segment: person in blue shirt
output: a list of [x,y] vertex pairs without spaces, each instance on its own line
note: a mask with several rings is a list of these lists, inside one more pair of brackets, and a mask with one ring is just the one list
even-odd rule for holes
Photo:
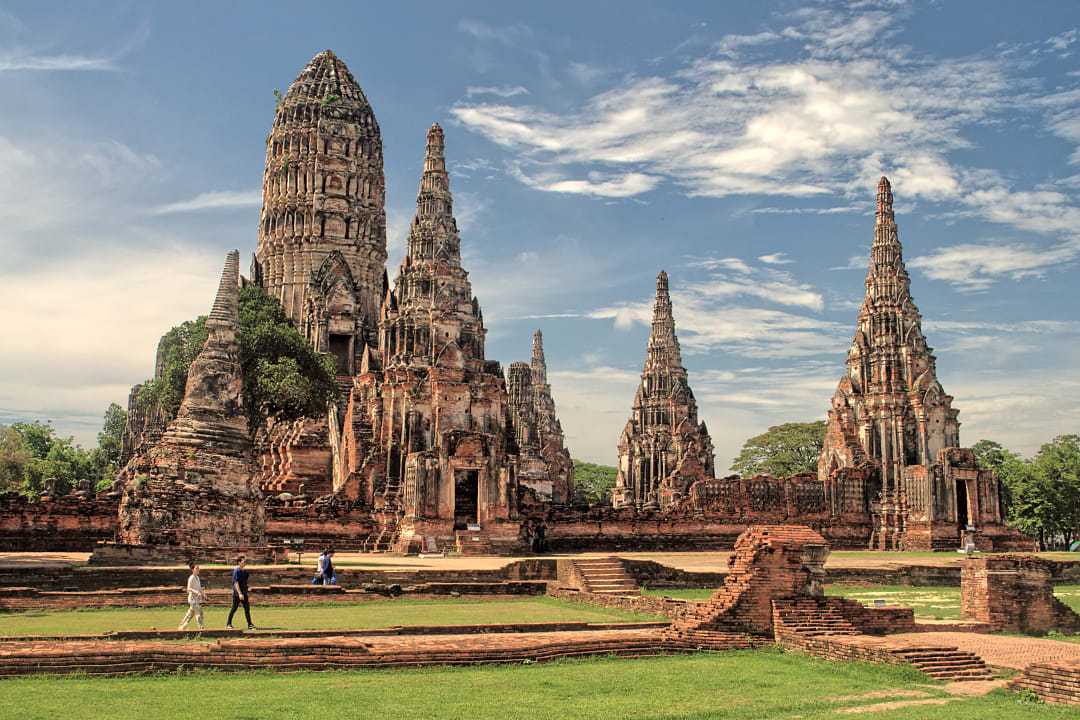
[[250,612],[248,583],[249,579],[249,573],[246,569],[246,559],[243,555],[237,558],[237,564],[232,573],[232,606],[228,616],[226,628],[233,629],[232,620],[238,608],[242,603],[248,631],[257,629],[252,622]]
[[333,566],[332,560],[334,553],[334,549],[330,548],[325,551],[325,562],[322,569],[322,579],[323,585],[332,585],[336,583],[336,575]]

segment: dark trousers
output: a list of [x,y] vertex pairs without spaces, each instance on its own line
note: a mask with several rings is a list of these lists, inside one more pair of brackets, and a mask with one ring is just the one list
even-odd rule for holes
[[232,606],[228,616],[227,625],[231,625],[232,623],[234,614],[242,603],[244,613],[248,626],[254,625],[251,620],[249,600],[247,594],[245,594],[242,600],[235,592],[232,597]]

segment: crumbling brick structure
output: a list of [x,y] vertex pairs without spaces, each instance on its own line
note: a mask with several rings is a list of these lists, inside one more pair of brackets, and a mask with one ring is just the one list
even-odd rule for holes
[[120,500],[118,538],[122,545],[148,547],[152,552],[139,554],[139,559],[148,559],[155,549],[175,555],[175,548],[200,547],[230,548],[260,546],[265,543],[265,510],[253,481],[254,463],[244,404],[238,340],[239,252],[228,253],[214,305],[207,319],[208,339],[189,369],[184,397],[178,413],[157,443],[138,452],[118,475],[123,488]]
[[667,507],[683,498],[694,482],[715,476],[713,443],[704,422],[699,422],[696,401],[688,382],[688,373],[682,362],[680,346],[676,335],[667,272],[661,271],[657,278],[651,330],[641,382],[636,392],[631,415],[618,442],[618,469],[612,500],[615,508],[630,507],[651,510]]
[[1054,596],[1050,567],[1047,562],[1030,555],[973,556],[964,560],[961,575],[961,612],[964,619],[987,623],[997,632],[1044,634],[1052,630],[1070,633],[1080,632],[1080,616]]
[[531,363],[515,362],[508,368],[507,381],[512,421],[518,448],[518,476],[520,485],[531,490],[538,501],[560,505],[570,504],[573,493],[573,463],[565,446],[565,437],[556,413],[555,404],[547,378],[547,370],[541,330],[536,330],[533,339]]

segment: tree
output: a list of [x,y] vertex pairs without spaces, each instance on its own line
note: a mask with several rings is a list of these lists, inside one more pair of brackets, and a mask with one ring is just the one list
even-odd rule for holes
[[[316,352],[308,341],[292,324],[279,303],[257,287],[249,285],[240,290],[239,317],[239,356],[244,378],[243,393],[250,426],[253,431],[269,416],[290,419],[321,414],[337,395],[334,356]],[[172,328],[163,338],[159,347],[162,372],[157,378],[144,383],[138,400],[144,407],[159,406],[165,418],[175,417],[182,400],[190,366],[208,337],[204,316]]]
[[17,491],[21,486],[27,465],[33,457],[31,451],[24,438],[13,426],[0,426],[0,493]]
[[1080,533],[1080,435],[1060,435],[1050,442],[1042,445],[1032,461],[1037,482],[1045,497],[1048,530],[1052,538],[1063,540],[1064,547],[1068,548],[1072,539]]
[[825,421],[806,423],[788,423],[768,428],[766,432],[747,440],[739,454],[732,463],[731,470],[745,477],[766,473],[775,477],[787,477],[795,474],[816,472],[818,459],[823,445],[825,430]]
[[610,503],[611,497],[611,491],[614,486],[617,473],[616,467],[590,463],[574,459],[573,478],[575,504],[601,504]]
[[208,332],[205,326],[206,316],[201,316],[193,320],[187,321],[170,329],[161,339],[158,349],[159,373],[155,378],[144,383],[140,389],[139,402],[144,407],[159,407],[166,418],[175,417],[183,397],[190,365],[203,347],[208,336]]
[[257,428],[269,415],[285,419],[315,416],[325,412],[327,406],[338,394],[333,355],[318,353],[289,320],[280,304],[256,286],[249,285],[240,290],[240,356],[244,377],[244,399],[252,429]]
[[116,403],[111,403],[104,414],[102,428],[97,435],[99,456],[98,460],[103,470],[110,468],[116,469],[119,464],[122,451],[123,440],[127,419],[127,412]]
[[19,422],[10,426],[20,434],[34,458],[43,459],[48,453],[55,438],[55,430],[50,424],[36,421],[31,423]]

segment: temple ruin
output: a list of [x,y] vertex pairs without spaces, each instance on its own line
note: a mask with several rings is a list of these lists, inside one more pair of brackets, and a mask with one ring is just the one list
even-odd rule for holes
[[537,501],[562,505],[570,504],[573,494],[573,463],[565,446],[565,437],[556,413],[555,404],[547,378],[547,369],[543,346],[542,332],[536,329],[533,338],[531,363],[515,362],[509,366],[507,381],[513,425],[519,453],[519,484],[533,492]]
[[136,559],[167,553],[168,549],[257,547],[265,544],[265,510],[253,479],[254,466],[251,441],[243,399],[243,382],[237,337],[239,326],[239,252],[229,252],[213,306],[207,319],[208,339],[189,369],[184,396],[178,412],[158,441],[138,451],[118,475],[122,488],[119,506],[118,540],[122,545],[148,548],[146,553],[136,553]]
[[670,506],[685,496],[694,481],[714,477],[714,455],[712,442],[704,422],[698,422],[696,401],[688,382],[688,372],[682,364],[681,351],[676,334],[666,271],[661,271],[657,278],[651,330],[644,367],[634,400],[632,412],[618,443],[618,472],[613,493],[613,505],[617,508],[630,506],[641,509],[657,509]]
[[969,526],[976,527],[986,548],[1008,544],[1017,538],[1005,529],[999,482],[992,472],[979,469],[971,450],[960,450],[958,413],[936,377],[936,359],[921,330],[921,316],[913,301],[893,209],[893,196],[889,180],[883,176],[878,185],[874,234],[864,300],[859,313],[855,335],[847,357],[847,368],[829,407],[826,433],[817,471],[835,504],[864,503],[873,520],[871,546],[882,550],[955,549],[960,545],[960,531]]
[[[321,415],[290,420],[271,418],[257,428],[246,427],[236,355],[238,258],[231,253],[208,326],[211,335],[192,368],[178,417],[143,402],[139,385],[132,389],[113,518],[99,517],[105,501],[82,513],[68,501],[41,511],[62,518],[71,536],[54,540],[65,547],[82,546],[111,532],[127,547],[238,546],[301,536],[367,551],[512,552],[527,547],[530,528],[542,527],[551,550],[728,548],[750,524],[809,525],[835,548],[954,550],[970,526],[979,549],[1031,549],[1031,541],[1005,527],[999,480],[959,444],[958,413],[942,387],[910,292],[887,179],[881,178],[866,290],[845,372],[832,401],[818,472],[787,477],[716,477],[713,446],[683,366],[666,272],[659,273],[646,356],[631,414],[618,441],[618,469],[611,504],[588,507],[574,502],[573,462],[555,409],[540,330],[534,334],[531,360],[503,366],[486,356],[487,327],[463,262],[441,126],[431,125],[404,259],[392,285],[386,271],[385,189],[381,135],[372,107],[345,64],[328,50],[315,56],[279,100],[267,145],[258,241],[249,281],[274,298],[313,347],[336,358],[338,394]],[[27,546],[44,542],[31,510],[12,506],[9,527],[29,527]],[[159,344],[154,376],[161,379],[164,362]]]

